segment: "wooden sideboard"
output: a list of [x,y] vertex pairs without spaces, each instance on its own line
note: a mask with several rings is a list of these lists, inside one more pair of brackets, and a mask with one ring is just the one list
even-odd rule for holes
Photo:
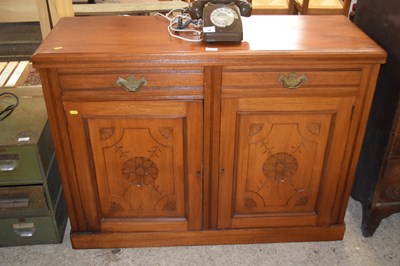
[[332,240],[342,239],[345,230],[344,217],[380,64],[385,62],[386,52],[343,16],[255,16],[244,19],[244,42],[237,44],[217,44],[191,43],[169,37],[166,21],[160,17],[90,17],[62,19],[33,56],[33,64],[40,72],[70,216],[72,245],[76,248],[91,248],[215,244]]

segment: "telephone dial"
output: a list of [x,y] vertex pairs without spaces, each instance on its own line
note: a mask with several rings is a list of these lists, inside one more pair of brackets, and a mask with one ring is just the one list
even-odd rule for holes
[[202,40],[205,42],[241,42],[243,38],[243,34],[241,16],[249,17],[251,15],[252,7],[250,3],[244,0],[196,0],[189,5],[189,14],[192,19],[203,19],[203,25]]

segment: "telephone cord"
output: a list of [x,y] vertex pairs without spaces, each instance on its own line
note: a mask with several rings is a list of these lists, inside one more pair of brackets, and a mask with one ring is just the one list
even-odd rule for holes
[[[202,31],[197,30],[193,29],[181,29],[178,27],[173,27],[176,25],[182,24],[182,21],[185,20],[186,27],[187,26],[192,23],[195,27],[199,27],[199,23],[193,22],[188,14],[177,15],[171,18],[170,17],[172,13],[178,11],[185,12],[185,10],[183,9],[176,9],[169,11],[166,15],[159,13],[155,14],[163,17],[169,21],[169,24],[167,28],[168,31],[170,36],[179,39],[190,42],[200,42],[203,40],[200,38]],[[175,34],[175,32],[194,33],[198,36],[199,36],[199,39],[196,39],[188,38]],[[190,20],[191,21],[190,23],[186,23],[186,22]]]
[[5,92],[0,94],[0,97],[5,95],[9,95],[15,98],[16,102],[15,104],[11,104],[6,107],[2,110],[0,112],[0,122],[7,118],[7,117],[11,115],[11,114],[15,109],[18,106],[19,102],[19,97],[14,94],[9,92]]

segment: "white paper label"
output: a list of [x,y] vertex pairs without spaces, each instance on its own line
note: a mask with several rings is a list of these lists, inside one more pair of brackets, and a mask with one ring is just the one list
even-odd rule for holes
[[205,51],[218,51],[218,48],[208,47],[207,48],[206,46]]
[[203,27],[203,32],[208,33],[212,33],[216,31],[215,28],[215,26],[211,26],[207,27]]
[[30,137],[20,137],[19,139],[18,137],[18,142],[28,142],[30,139]]

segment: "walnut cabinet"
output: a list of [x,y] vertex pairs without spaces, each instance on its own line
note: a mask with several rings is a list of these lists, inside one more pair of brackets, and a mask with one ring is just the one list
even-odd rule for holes
[[[380,64],[385,62],[386,53],[345,18],[340,16],[299,17],[295,16],[255,16],[244,19],[244,42],[237,44],[190,43],[168,36],[167,21],[160,17],[106,17],[64,18],[53,30],[34,55],[33,62],[40,72],[67,201],[70,216],[72,245],[76,248],[91,248],[215,244],[334,240],[341,239],[345,231],[344,216]],[[262,25],[280,25],[279,31]]]

